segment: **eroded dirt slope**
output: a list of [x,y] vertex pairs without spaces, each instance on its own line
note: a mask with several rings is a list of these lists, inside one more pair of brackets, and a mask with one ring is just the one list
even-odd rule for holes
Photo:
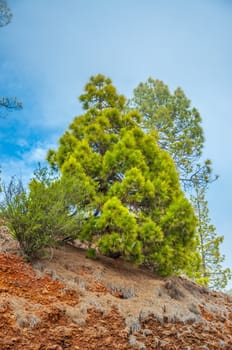
[[224,294],[211,292],[198,286],[191,281],[183,277],[164,279],[156,277],[147,271],[134,267],[127,263],[120,261],[116,263],[110,259],[102,257],[95,261],[85,258],[85,251],[81,248],[70,246],[65,246],[55,250],[53,258],[37,261],[32,264],[25,263],[18,255],[18,246],[12,240],[6,229],[1,229],[0,237],[0,349],[20,349],[47,350],[58,349],[165,349],[169,350],[178,349],[184,350],[197,349],[232,349],[232,299]]

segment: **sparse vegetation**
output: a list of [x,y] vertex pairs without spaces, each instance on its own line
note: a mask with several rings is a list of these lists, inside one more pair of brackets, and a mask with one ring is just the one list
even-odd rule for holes
[[171,279],[166,282],[165,281],[164,287],[167,291],[168,295],[173,299],[180,300],[184,298],[184,295],[178,283],[173,279]]
[[123,286],[115,285],[110,285],[106,287],[113,293],[113,295],[120,297],[119,298],[125,299],[129,299],[135,297],[135,291],[133,287],[128,288]]
[[[40,261],[30,264],[25,263],[21,258],[14,255],[0,254],[0,287],[2,292],[0,296],[0,314],[2,322],[0,329],[0,348],[6,349],[12,347],[21,350],[29,349],[38,347],[57,348],[57,345],[72,349],[76,347],[83,349],[109,349],[109,347],[123,349],[150,349],[155,344],[162,349],[166,347],[181,349],[189,347],[199,350],[203,344],[219,350],[222,343],[225,348],[231,348],[231,298],[221,293],[210,292],[186,278],[178,277],[174,279],[176,283],[172,283],[173,278],[165,278],[155,277],[148,271],[134,267],[130,263],[120,260],[118,269],[112,268],[112,262],[108,259],[101,256],[96,260],[87,260],[84,251],[70,246],[61,246],[54,250],[54,257],[53,261],[43,260],[42,267]],[[113,290],[118,291],[134,293],[133,297],[126,298],[114,297]],[[174,299],[170,297],[169,290],[178,285],[178,295],[184,295],[184,298]],[[160,289],[163,293],[158,299],[157,295]],[[36,268],[39,274],[33,272],[32,265]],[[163,287],[168,285],[168,281],[171,281],[169,289]]]

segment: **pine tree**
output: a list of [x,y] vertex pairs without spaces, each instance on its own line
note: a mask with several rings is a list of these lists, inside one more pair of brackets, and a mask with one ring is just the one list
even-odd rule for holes
[[196,215],[198,219],[197,233],[199,242],[198,246],[198,250],[201,257],[200,271],[196,271],[195,277],[198,282],[213,289],[222,289],[226,287],[228,280],[232,277],[230,268],[223,268],[222,265],[226,257],[220,253],[220,245],[223,241],[224,237],[217,235],[215,226],[211,222],[209,215],[208,203],[205,197],[205,193],[206,189],[204,187],[200,188],[196,185],[195,190],[196,194],[193,196],[192,194],[192,201],[194,205]]
[[196,222],[193,209],[181,190],[178,176],[173,161],[166,151],[162,150],[157,144],[157,132],[145,133],[140,126],[140,114],[136,111],[125,112],[125,98],[118,94],[110,79],[106,78],[102,74],[91,78],[80,98],[85,111],[83,115],[76,117],[60,140],[58,151],[51,150],[48,155],[48,159],[52,166],[58,168],[64,177],[79,179],[80,184],[85,184],[85,192],[94,194],[84,204],[91,206],[92,210],[87,212],[78,235],[80,239],[95,243],[103,254],[107,255],[119,253],[126,259],[140,263],[148,263],[157,271],[165,275],[176,272],[188,264],[189,257],[195,250],[195,228]]
[[[198,180],[203,182],[212,180],[211,167],[211,162],[208,160],[202,163],[201,158],[204,145],[204,137],[203,130],[201,125],[202,119],[197,109],[191,106],[191,102],[186,96],[184,92],[181,88],[177,88],[172,94],[168,87],[161,81],[150,78],[144,83],[140,83],[134,90],[134,95],[129,104],[130,108],[136,108],[142,114],[142,127],[147,131],[156,130],[159,136],[158,141],[161,148],[167,150],[174,161],[179,173],[183,188],[188,189],[193,186],[193,179],[198,178]],[[207,173],[208,178],[204,177]]]
[[[201,124],[202,120],[200,115],[196,108],[191,108],[191,102],[185,95],[182,89],[177,88],[172,94],[167,86],[161,81],[150,78],[144,83],[140,83],[134,91],[134,95],[129,104],[130,109],[137,108],[140,112],[142,116],[142,121],[141,125],[145,132],[150,132],[155,129],[158,133],[158,142],[161,148],[167,150],[174,161],[180,176],[181,183],[183,188],[188,195],[194,191],[197,193],[190,197],[194,205],[198,219],[198,223],[199,245],[198,249],[200,256],[193,254],[191,270],[187,267],[184,271],[191,277],[214,288],[224,287],[229,279],[230,273],[229,269],[222,269],[221,263],[224,261],[224,256],[220,254],[220,245],[223,240],[222,236],[217,236],[215,227],[211,225],[208,216],[207,202],[204,199],[205,192],[209,184],[219,178],[213,174],[210,160],[202,161],[202,153],[204,145],[204,139],[203,130]],[[200,213],[198,205],[200,206]]]

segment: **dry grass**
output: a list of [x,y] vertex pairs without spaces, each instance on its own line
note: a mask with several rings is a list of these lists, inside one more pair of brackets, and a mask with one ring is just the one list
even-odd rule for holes
[[23,298],[12,297],[10,301],[10,305],[12,309],[15,320],[17,325],[21,328],[25,328],[33,329],[37,327],[40,324],[41,320],[39,316],[38,315],[39,308],[23,299]]
[[[111,258],[100,257],[96,260],[85,259],[85,250],[70,246],[66,246],[54,251],[54,256],[52,261],[47,261],[42,273],[49,271],[51,276],[63,282],[70,288],[78,290],[84,303],[89,307],[95,307],[102,310],[109,311],[114,305],[129,325],[134,320],[140,320],[142,315],[145,317],[150,314],[156,315],[156,318],[160,320],[166,319],[171,320],[178,319],[186,322],[189,320],[200,320],[202,316],[197,305],[205,303],[209,309],[212,307],[218,311],[217,306],[215,308],[215,301],[211,304],[208,292],[205,288],[200,287],[191,281],[184,277],[176,277],[169,279],[163,279],[155,276],[150,272],[136,267],[120,260],[116,268]],[[94,283],[101,283],[110,293],[93,292],[87,287]]]

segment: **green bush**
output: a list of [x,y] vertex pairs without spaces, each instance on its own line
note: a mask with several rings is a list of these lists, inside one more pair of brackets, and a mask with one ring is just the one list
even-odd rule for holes
[[86,254],[86,258],[94,260],[98,257],[97,256],[96,249],[92,248],[88,248],[90,249],[87,249]]
[[3,185],[3,199],[0,206],[0,215],[9,227],[13,235],[18,241],[22,252],[29,260],[35,258],[43,248],[55,246],[58,240],[68,235],[74,235],[78,230],[78,221],[75,215],[71,215],[75,208],[71,206],[72,200],[75,195],[74,183],[69,182],[68,180],[56,179],[52,176],[46,168],[39,168],[29,185],[29,190],[25,189],[21,181],[13,177],[8,185]]

